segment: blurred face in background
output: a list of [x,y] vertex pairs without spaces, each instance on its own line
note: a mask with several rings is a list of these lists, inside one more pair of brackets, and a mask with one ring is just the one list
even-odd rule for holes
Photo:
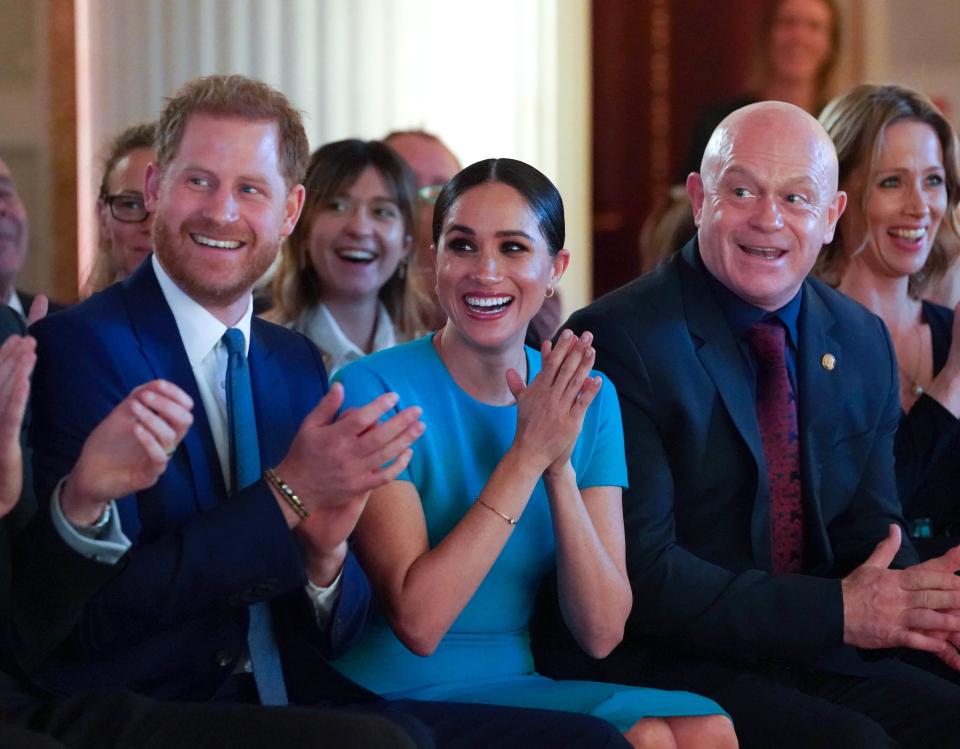
[[151,232],[153,225],[153,214],[146,211],[144,204],[144,188],[147,165],[155,160],[155,151],[149,148],[137,148],[123,156],[116,164],[107,179],[107,196],[98,203],[101,237],[107,244],[118,281],[125,278],[135,270],[152,250]]
[[767,58],[769,62],[771,77],[784,81],[804,83],[813,83],[830,56],[833,21],[831,8],[822,0],[783,0],[778,7],[770,33]]
[[28,242],[28,224],[26,210],[17,190],[12,174],[4,161],[0,160],[0,292],[5,287],[11,288],[15,278],[24,264]]
[[413,133],[392,136],[387,142],[408,165],[414,173],[418,190],[418,209],[416,234],[417,245],[410,267],[411,271],[418,273],[424,278],[423,288],[433,294],[435,283],[435,269],[433,252],[431,246],[433,207],[440,188],[460,170],[460,164],[450,151],[440,141]]

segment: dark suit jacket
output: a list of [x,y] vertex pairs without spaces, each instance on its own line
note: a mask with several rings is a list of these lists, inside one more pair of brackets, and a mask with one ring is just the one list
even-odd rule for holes
[[[326,665],[325,657],[346,646],[360,631],[369,602],[369,587],[352,556],[346,565],[340,598],[327,632],[319,632],[303,587],[306,581],[301,553],[272,494],[262,480],[227,500],[221,469],[198,389],[172,314],[162,294],[151,264],[145,262],[130,278],[33,327],[40,352],[34,387],[35,482],[40,496],[46,496],[76,458],[85,437],[135,386],[159,377],[175,382],[194,399],[194,424],[154,488],[119,500],[122,528],[135,544],[127,565],[86,608],[71,648],[62,649],[57,665],[38,676],[47,687],[63,693],[92,686],[130,688],[157,698],[207,700],[232,672],[245,647],[249,604],[269,599],[292,703],[344,696],[357,688]],[[300,335],[254,317],[249,356],[263,467],[276,465],[285,454],[301,422],[326,391],[327,381],[317,348]]]
[[[887,534],[888,523],[902,523],[893,474],[893,439],[899,415],[896,361],[886,329],[878,318],[817,280],[805,281],[798,323],[797,380],[806,542],[804,575],[771,575],[769,491],[755,402],[744,362],[708,281],[695,239],[663,267],[606,296],[573,315],[568,324],[575,332],[590,330],[594,335],[598,369],[606,373],[617,387],[623,416],[630,486],[624,496],[628,567],[635,599],[627,636],[637,647],[670,647],[749,662],[767,660],[844,665],[843,670],[858,667],[852,649],[842,647],[842,602],[839,578],[861,563]],[[897,562],[913,563],[915,551],[905,542]],[[821,360],[828,352],[836,359],[832,371]]]
[[[23,491],[17,506],[0,522],[0,665],[0,703],[6,711],[33,704],[36,696],[26,682],[22,672],[37,667],[49,652],[67,637],[86,601],[123,566],[98,564],[81,556],[64,543],[49,521],[49,515],[38,515],[29,470],[29,453],[25,439],[27,418],[21,440],[25,463]],[[0,306],[0,344],[10,335],[24,335],[26,331],[21,317],[9,307]]]

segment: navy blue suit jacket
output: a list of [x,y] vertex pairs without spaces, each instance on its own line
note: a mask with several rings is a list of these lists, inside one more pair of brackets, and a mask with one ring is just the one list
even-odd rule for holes
[[[261,480],[228,500],[217,454],[188,357],[149,261],[126,280],[33,327],[40,357],[34,378],[33,427],[35,481],[39,497],[49,497],[57,481],[70,470],[88,433],[136,386],[160,377],[180,385],[194,400],[194,423],[155,487],[118,501],[122,527],[135,544],[122,571],[88,604],[70,646],[62,649],[55,664],[35,677],[46,687],[62,694],[89,687],[124,687],[159,698],[200,701],[211,697],[231,673],[245,648],[249,603],[269,599],[291,702],[302,703],[367,694],[327,666],[325,658],[348,646],[361,629],[370,600],[369,586],[354,559],[348,556],[340,598],[326,632],[319,631],[303,587],[306,581],[301,553],[270,490]],[[249,354],[262,466],[274,466],[283,458],[301,422],[328,389],[320,354],[305,337],[254,317]]]
[[[817,280],[805,281],[798,323],[797,380],[806,548],[804,574],[772,575],[771,568],[769,488],[750,377],[731,330],[709,285],[695,239],[661,268],[604,297],[570,317],[569,328],[594,333],[598,367],[617,386],[623,416],[630,486],[624,496],[628,568],[635,598],[627,636],[639,648],[674,648],[711,656],[751,662],[771,660],[822,665],[856,673],[862,664],[853,649],[842,646],[843,612],[839,578],[863,562],[888,531],[888,523],[903,523],[894,480],[893,441],[899,418],[897,367],[889,337],[880,319]],[[896,562],[903,565],[915,562],[915,552],[906,540]],[[823,364],[826,353],[835,357],[832,370]]]

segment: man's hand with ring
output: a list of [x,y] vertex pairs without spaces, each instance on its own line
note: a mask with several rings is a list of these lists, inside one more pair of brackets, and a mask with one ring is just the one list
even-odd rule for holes
[[182,389],[165,380],[156,380],[135,388],[89,435],[60,495],[61,508],[69,521],[78,525],[92,525],[100,518],[110,501],[151,487],[162,474],[193,421],[192,413],[193,401]]

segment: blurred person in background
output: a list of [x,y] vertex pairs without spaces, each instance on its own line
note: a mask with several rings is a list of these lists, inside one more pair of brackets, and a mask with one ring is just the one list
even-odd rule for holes
[[[7,304],[26,319],[36,295],[15,288],[16,278],[21,271],[25,262],[29,243],[29,222],[25,206],[21,198],[11,171],[5,161],[0,158],[0,304]],[[62,306],[50,300],[49,307],[50,312],[61,310]]]
[[840,54],[841,38],[840,10],[836,0],[770,0],[761,23],[753,78],[749,92],[735,99],[716,103],[705,109],[698,118],[682,173],[678,175],[678,182],[683,182],[689,173],[698,171],[705,147],[712,132],[724,117],[735,110],[757,101],[774,100],[793,104],[816,116],[831,97],[831,77]]
[[154,146],[155,123],[145,123],[127,128],[112,140],[108,149],[97,204],[99,235],[98,253],[84,292],[87,296],[129,276],[152,251],[152,236],[153,215],[145,209],[143,192],[147,165],[157,159]]

